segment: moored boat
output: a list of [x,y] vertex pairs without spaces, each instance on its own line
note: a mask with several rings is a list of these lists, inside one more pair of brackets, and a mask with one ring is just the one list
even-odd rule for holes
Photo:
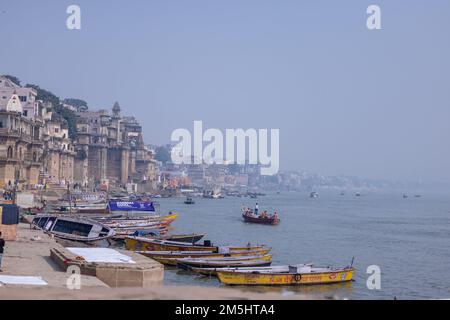
[[185,270],[189,270],[193,267],[204,268],[211,268],[234,267],[251,267],[270,266],[272,261],[270,260],[264,260],[259,260],[235,261],[204,261],[200,260],[195,262],[191,261],[190,263],[186,263],[179,260],[177,263],[177,267]]
[[327,284],[351,281],[353,276],[354,268],[350,266],[342,268],[335,268],[327,267],[321,268],[309,266],[304,266],[300,267],[296,266],[290,266],[287,272],[264,270],[250,270],[253,268],[248,268],[244,270],[237,269],[233,270],[223,270],[217,269],[216,272],[220,282],[229,285],[302,285],[323,284]]
[[128,213],[126,214],[133,213],[146,213],[155,212],[155,206],[153,202],[151,201],[122,201],[110,200],[108,203],[109,210],[114,213]]
[[32,224],[33,226],[57,237],[62,239],[75,241],[88,242],[96,241],[110,238],[114,236],[115,234],[114,230],[92,219],[61,215],[49,215],[38,215],[32,219]]
[[177,259],[186,258],[200,258],[204,259],[211,258],[235,257],[252,256],[265,256],[270,252],[271,248],[261,248],[263,249],[250,250],[252,251],[245,250],[237,251],[233,251],[229,253],[218,253],[202,251],[135,251],[138,253],[151,258],[163,264],[168,265],[177,265]]
[[266,246],[253,246],[249,244],[246,246],[214,246],[207,240],[204,241],[203,245],[183,243],[184,242],[171,241],[165,240],[151,239],[143,237],[137,237],[129,236],[125,238],[125,246],[127,250],[142,251],[207,251],[212,252],[227,253],[233,251],[249,250],[247,251],[263,248]]
[[255,256],[242,256],[232,257],[210,258],[181,258],[177,259],[177,266],[182,269],[201,268],[207,268],[240,267],[245,267],[268,266],[272,263],[272,255],[257,255]]
[[[195,267],[191,268],[191,271],[204,275],[211,276],[217,276],[216,270],[224,271],[237,271],[235,270],[243,271],[248,270],[252,272],[257,272],[255,271],[264,272],[288,272],[289,270],[289,266],[273,266],[271,267],[241,267],[235,268],[237,267],[231,268],[197,268]],[[297,267],[310,266],[313,266],[313,264],[300,264],[295,266]]]

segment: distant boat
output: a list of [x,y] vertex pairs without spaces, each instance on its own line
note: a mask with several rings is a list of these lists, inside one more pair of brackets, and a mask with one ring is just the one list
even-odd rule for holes
[[115,231],[111,228],[97,221],[92,219],[68,216],[54,215],[49,214],[47,215],[37,215],[32,221],[33,226],[57,237],[61,239],[84,242],[91,242],[110,238],[115,235]]
[[317,192],[311,192],[310,194],[310,198],[318,198],[318,196],[319,196]]
[[360,197],[361,195],[361,193],[356,193],[355,196]]
[[343,192],[340,193],[341,197],[342,196],[346,194]]
[[192,197],[187,197],[185,201],[183,202],[186,204],[195,204],[195,202]]
[[403,193],[403,197],[404,199],[408,198],[408,195],[404,194]]
[[420,198],[422,196],[419,194],[414,195],[415,198]]
[[267,215],[267,216],[256,215],[252,209],[250,208],[244,207],[240,210],[242,210],[242,218],[243,216],[245,222],[250,223],[254,223],[270,225],[277,225],[280,223],[280,219],[278,218],[278,214],[271,215],[271,216]]

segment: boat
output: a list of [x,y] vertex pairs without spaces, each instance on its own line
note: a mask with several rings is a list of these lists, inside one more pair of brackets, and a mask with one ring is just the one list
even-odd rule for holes
[[311,192],[310,194],[310,198],[318,198],[318,196],[319,196],[317,192]]
[[255,256],[242,256],[232,257],[210,258],[181,258],[177,259],[177,266],[183,269],[188,270],[194,267],[197,268],[207,268],[240,267],[246,267],[269,266],[272,261],[272,255],[257,255]]
[[86,218],[62,215],[38,215],[32,219],[32,224],[33,226],[57,237],[62,239],[75,241],[90,242],[111,238],[115,235],[115,231],[111,228],[100,223],[92,219]]
[[408,198],[408,195],[404,194],[403,193],[403,197],[404,199]]
[[195,202],[192,197],[187,197],[185,201],[183,202],[186,204],[195,204]]
[[324,267],[302,266],[289,266],[288,270],[280,271],[276,269],[272,270],[270,269],[264,270],[248,268],[244,270],[239,269],[231,270],[226,270],[217,269],[216,272],[221,283],[229,285],[263,285],[267,286],[282,285],[302,285],[325,284],[337,283],[351,281],[353,276],[354,270],[352,266],[341,268]]
[[249,250],[234,251],[227,253],[219,253],[200,251],[137,251],[135,252],[145,256],[153,259],[165,265],[169,265],[176,266],[178,259],[185,258],[215,259],[229,257],[259,256],[265,256],[270,252],[271,248],[265,248],[263,249],[259,249],[248,251]]
[[109,210],[113,213],[123,212],[124,213],[132,213],[155,212],[155,206],[153,202],[151,201],[122,201],[110,200],[108,203]]
[[205,235],[206,234],[194,234],[196,233],[192,234],[172,235],[170,235],[159,237],[159,239],[164,240],[174,241],[188,243],[192,243],[194,244],[202,239]]
[[132,234],[130,234],[131,236],[144,237],[152,238],[161,240],[178,241],[176,242],[190,243],[194,244],[200,240],[206,235],[204,234],[194,234],[196,233],[191,234],[169,235],[165,235],[161,233],[160,229],[151,229],[147,230],[137,230]]
[[420,198],[422,196],[419,194],[414,195],[415,198]]
[[[248,267],[218,268],[199,268],[193,267],[192,266],[191,271],[204,275],[211,276],[217,276],[217,270],[224,271],[237,271],[235,270],[243,271],[250,270],[248,271],[254,272],[258,271],[259,272],[288,272],[289,270],[289,266],[275,266],[273,267]],[[295,265],[298,267],[309,266],[313,266],[312,262],[309,264],[305,264]]]
[[103,202],[99,203],[85,203],[87,202],[78,203],[76,202],[72,204],[65,202],[60,202],[53,206],[53,210],[60,213],[64,213],[68,212],[68,213],[91,214],[105,214],[109,213],[109,209],[106,203]]
[[211,268],[234,267],[238,268],[241,267],[253,267],[270,266],[272,262],[271,260],[266,260],[260,259],[262,260],[258,260],[238,261],[240,260],[232,261],[206,261],[202,260],[194,261],[191,260],[189,263],[185,263],[185,261],[178,260],[177,265],[178,268],[186,270],[191,270],[192,267],[203,268]]
[[241,210],[242,210],[242,216],[245,222],[250,223],[254,223],[270,225],[278,225],[280,222],[280,218],[279,220],[278,215],[276,212],[275,214],[270,216],[262,214],[258,216],[259,215],[256,215],[252,209],[247,207],[243,207]]
[[203,198],[214,199],[220,199],[224,198],[224,197],[218,189],[215,189],[211,191],[205,190],[203,193]]
[[153,239],[142,237],[129,236],[125,238],[125,246],[127,250],[142,251],[207,251],[212,252],[227,253],[233,251],[247,250],[249,251],[266,247],[264,245],[258,246],[253,246],[249,244],[246,246],[213,246],[209,240],[204,241],[203,245],[194,244],[190,244],[182,242],[163,240]]

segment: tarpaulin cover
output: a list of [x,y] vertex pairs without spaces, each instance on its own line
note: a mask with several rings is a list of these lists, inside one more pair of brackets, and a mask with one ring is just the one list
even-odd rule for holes
[[0,204],[2,212],[1,217],[1,224],[6,225],[14,225],[19,223],[19,208],[17,205],[13,204]]
[[120,263],[135,264],[131,257],[122,254],[116,250],[107,248],[67,248],[70,252],[76,255],[81,257],[88,262],[95,262],[116,263]]
[[154,205],[153,202],[141,201],[132,201],[128,202],[124,201],[109,201],[109,207],[111,211],[155,211]]
[[43,281],[41,277],[25,276],[18,276],[4,275],[0,275],[0,284],[9,285],[30,285],[43,286],[47,285],[47,282]]

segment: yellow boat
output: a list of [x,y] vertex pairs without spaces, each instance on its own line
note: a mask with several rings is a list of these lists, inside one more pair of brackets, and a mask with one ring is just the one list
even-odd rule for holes
[[207,242],[205,242],[205,245],[197,245],[180,242],[165,240],[161,240],[142,237],[130,236],[125,237],[125,247],[127,250],[140,251],[204,251],[222,253],[226,253],[234,251],[241,251],[245,250],[250,251],[265,248],[265,246],[222,246],[224,247],[216,246],[212,246]]
[[239,257],[260,255],[263,256],[267,255],[270,252],[271,248],[262,248],[264,249],[238,251],[234,251],[227,254],[223,253],[215,253],[200,251],[177,251],[173,252],[161,251],[136,251],[136,252],[153,259],[165,265],[177,266],[177,260],[183,258],[209,258],[216,259],[226,257]]
[[[210,276],[217,276],[216,270],[226,271],[235,271],[237,270],[242,271],[249,270],[253,272],[273,272],[284,273],[289,271],[289,266],[275,266],[271,267],[240,267],[222,268],[224,267],[218,268],[191,268],[191,271],[193,271],[200,274]],[[296,265],[296,267],[312,266],[314,265],[310,263],[308,264],[304,264]]]
[[253,268],[246,268],[246,270],[225,270],[217,269],[216,272],[220,282],[229,285],[265,285],[269,286],[280,285],[304,285],[337,283],[351,281],[353,276],[354,268],[350,267],[340,268],[317,268],[309,266],[304,266],[302,267],[290,267],[288,272],[272,271],[268,267],[265,271],[251,270]]

